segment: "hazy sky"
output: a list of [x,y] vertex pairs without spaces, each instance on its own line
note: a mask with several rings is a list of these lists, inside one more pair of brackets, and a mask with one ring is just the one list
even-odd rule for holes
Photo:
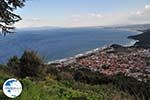
[[27,0],[26,2],[26,6],[22,9],[17,10],[16,12],[22,16],[23,20],[16,24],[16,26],[20,28],[25,27],[32,27],[51,26],[70,27],[91,26],[98,26],[127,24],[129,24],[150,23],[150,0]]

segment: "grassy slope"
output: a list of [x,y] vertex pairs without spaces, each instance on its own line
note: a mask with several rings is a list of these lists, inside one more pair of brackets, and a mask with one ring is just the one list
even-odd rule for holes
[[[110,85],[90,85],[76,82],[72,81],[73,82],[65,81],[57,81],[52,78],[50,78],[44,81],[38,81],[34,82],[28,79],[22,79],[21,81],[23,84],[23,90],[22,95],[15,99],[16,100],[133,100],[133,97],[115,88],[114,86]],[[2,85],[5,80],[11,77],[14,77],[1,70],[0,71],[0,85],[2,89]],[[0,100],[9,100],[3,93],[1,89],[0,92]]]

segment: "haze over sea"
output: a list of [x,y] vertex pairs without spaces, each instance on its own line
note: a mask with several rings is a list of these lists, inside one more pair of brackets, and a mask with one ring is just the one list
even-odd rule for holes
[[7,62],[9,58],[15,55],[19,56],[26,50],[34,50],[38,52],[45,60],[45,62],[56,60],[68,57],[73,56],[77,54],[97,48],[112,44],[118,44],[127,45],[133,42],[133,40],[127,39],[128,36],[138,34],[135,32],[128,31],[122,30],[110,29],[106,29],[94,27],[90,28],[67,28],[53,29],[25,30],[18,30],[15,34],[7,35],[6,37],[0,36],[0,63],[4,63]]

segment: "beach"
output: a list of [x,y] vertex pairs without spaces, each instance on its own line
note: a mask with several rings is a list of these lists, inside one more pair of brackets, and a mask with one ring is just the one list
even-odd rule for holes
[[[93,53],[99,52],[104,50],[110,47],[112,47],[110,46],[114,44],[108,44],[110,45],[106,45],[102,47],[96,48],[92,50],[88,51],[75,55],[74,56],[65,58],[52,61],[49,61],[45,64],[48,64],[59,63],[57,64],[61,63],[66,63],[67,64],[71,62],[75,62],[76,60],[77,59],[81,57],[87,56]],[[127,47],[134,46],[138,41],[139,43],[139,40],[135,40],[133,39],[128,43],[121,46]],[[136,32],[137,34],[136,35],[142,34],[143,32],[137,30],[125,29],[116,29],[119,30],[132,32]]]

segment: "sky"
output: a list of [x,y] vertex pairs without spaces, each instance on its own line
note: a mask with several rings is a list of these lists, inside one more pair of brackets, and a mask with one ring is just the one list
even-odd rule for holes
[[74,27],[95,26],[107,26],[122,25],[135,24],[139,24],[150,23],[150,0],[26,0],[25,7],[22,8],[15,11],[18,14],[24,19],[14,25],[19,28],[38,27],[52,26],[57,27]]

